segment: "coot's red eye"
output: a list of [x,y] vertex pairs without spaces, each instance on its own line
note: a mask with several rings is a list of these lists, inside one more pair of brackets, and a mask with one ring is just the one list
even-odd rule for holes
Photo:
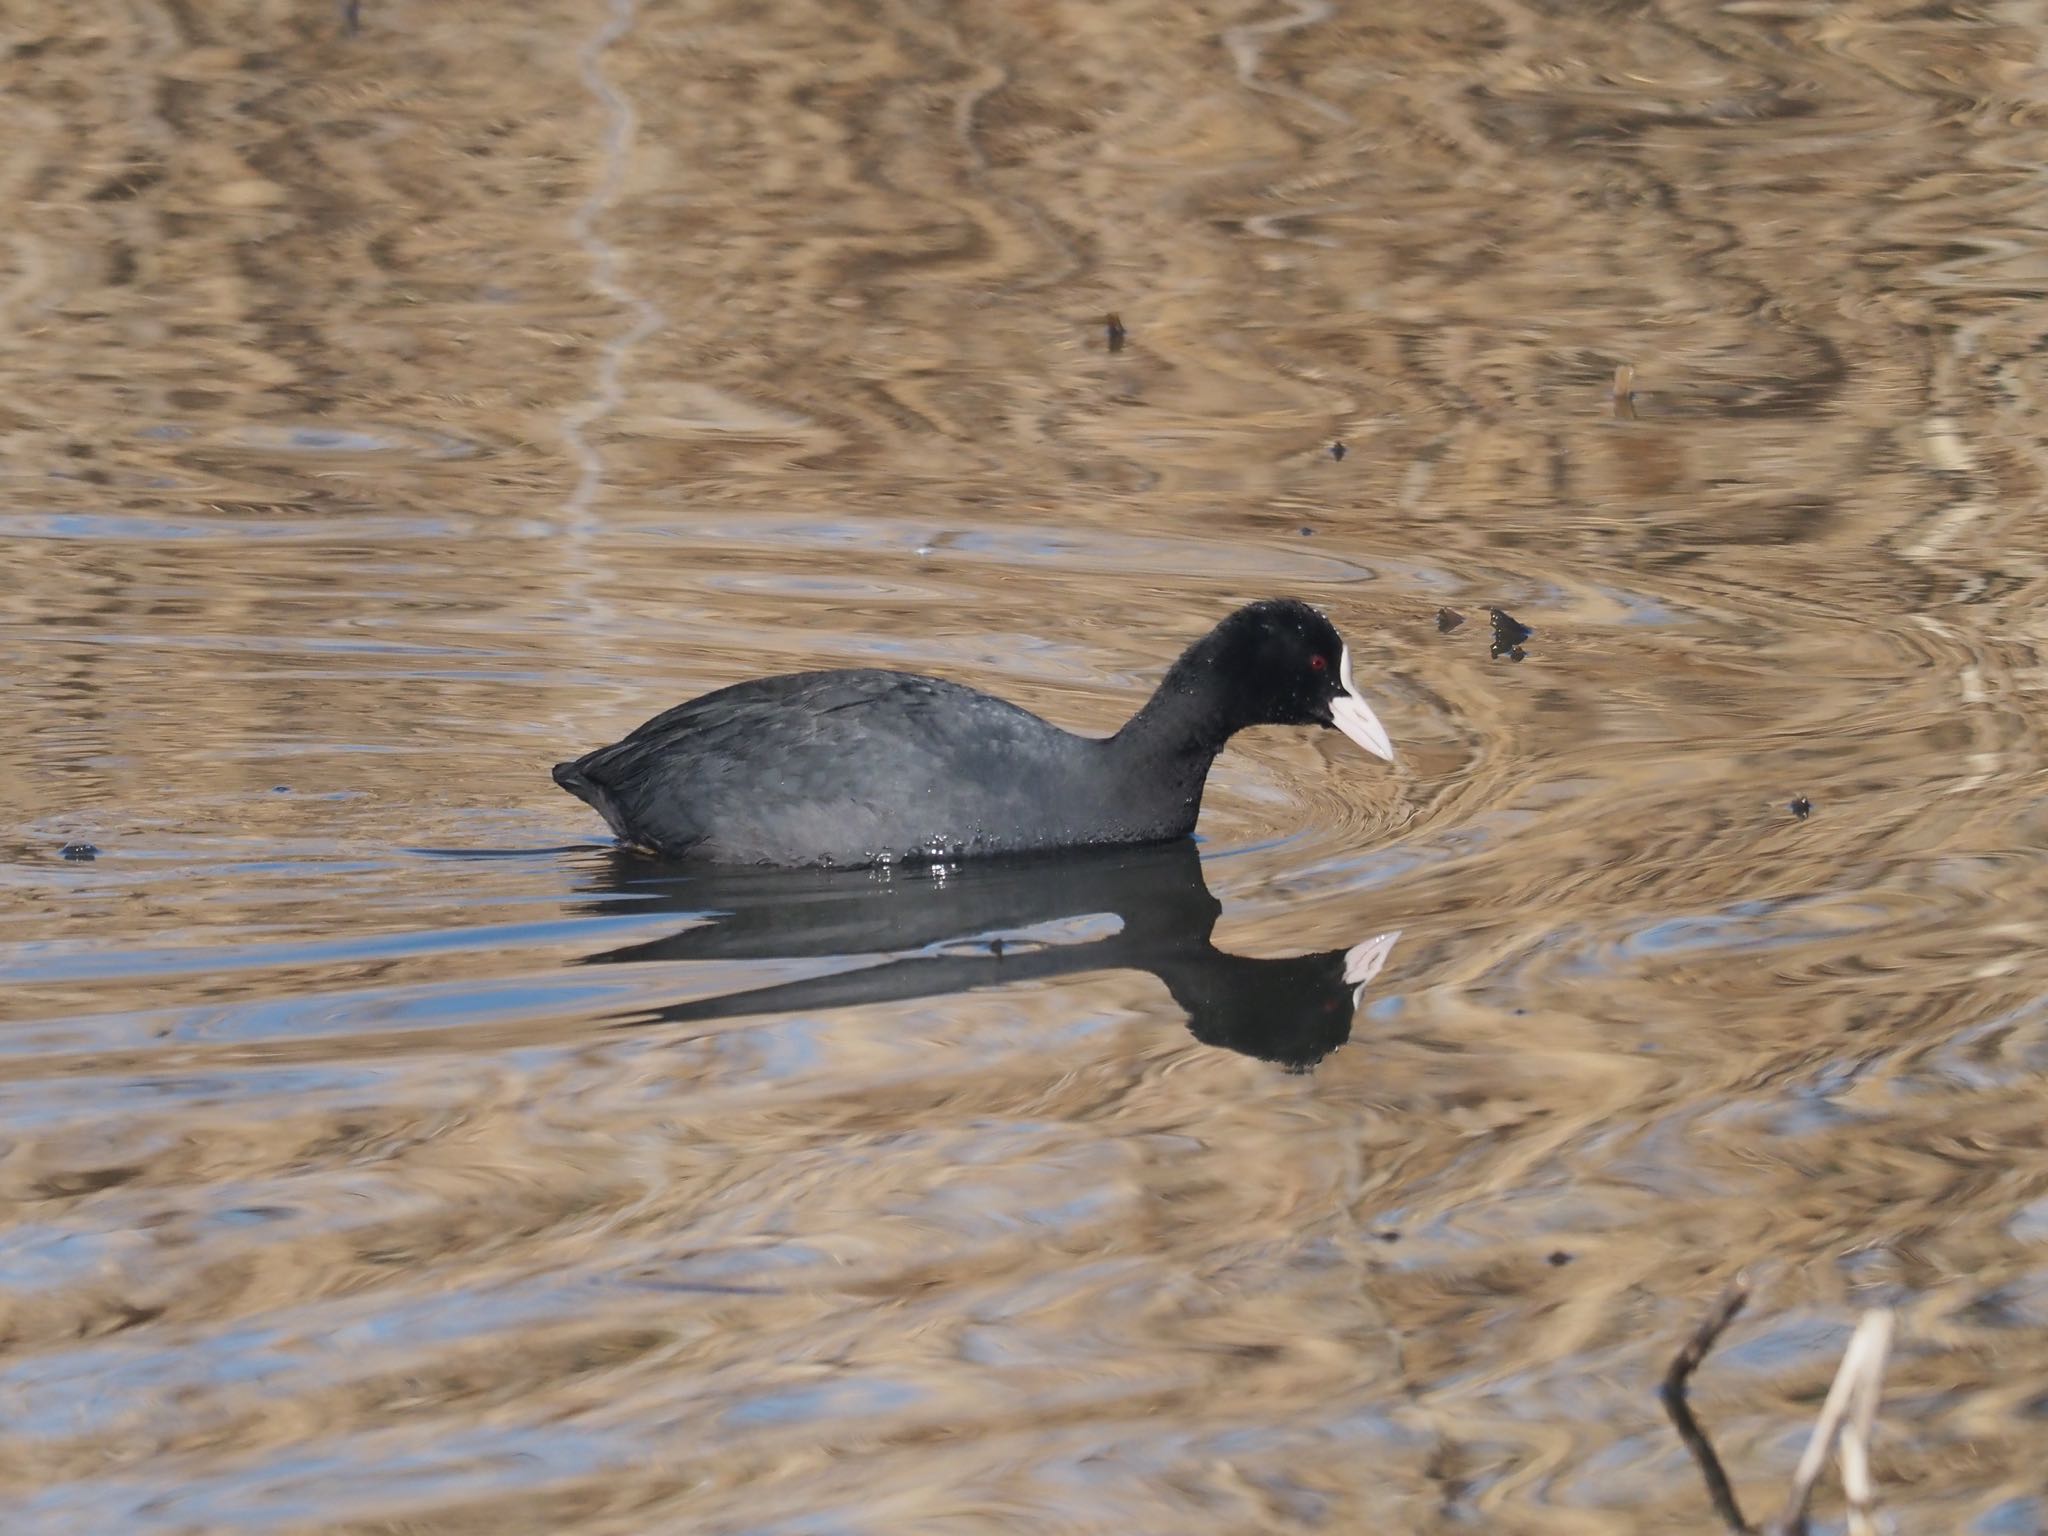
[[1319,654],[1312,654],[1309,662],[1311,669],[1319,672],[1326,671],[1328,663],[1325,657]]

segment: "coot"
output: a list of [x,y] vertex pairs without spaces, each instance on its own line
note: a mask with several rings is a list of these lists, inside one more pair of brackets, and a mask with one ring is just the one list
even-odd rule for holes
[[555,782],[599,811],[622,840],[663,856],[729,864],[861,866],[898,860],[932,860],[1176,839],[1193,831],[1209,767],[1231,734],[1257,724],[1321,725],[1392,761],[1388,735],[1354,686],[1349,651],[1327,619],[1298,600],[1269,600],[1242,607],[1181,655],[1145,706],[1111,738],[1079,737],[986,693],[939,679],[874,668],[810,672],[739,683],[674,707],[615,743],[553,768]]

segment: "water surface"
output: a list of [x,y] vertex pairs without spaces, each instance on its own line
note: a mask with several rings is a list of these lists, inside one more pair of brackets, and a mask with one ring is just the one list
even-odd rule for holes
[[[142,4],[19,12],[1,33],[0,772],[9,811],[0,874],[0,1476],[10,1532],[1203,1532],[1716,1530],[1652,1390],[1674,1345],[1738,1268],[1759,1292],[1697,1389],[1753,1513],[1772,1508],[1859,1306],[1902,1309],[1878,1470],[1900,1529],[2005,1535],[2047,1529],[2048,1169],[2041,404],[2048,36],[2032,6],[918,3],[362,4]],[[1390,771],[1327,733],[1251,732],[1218,765],[1195,849],[1049,875],[974,871],[734,884],[624,864],[546,770],[693,692],[777,668],[884,663],[974,680],[1078,730],[1120,724],[1180,647],[1240,600],[1289,592],[1327,608],[1402,756]],[[1488,657],[1489,605],[1534,627],[1523,662]],[[1354,997],[1354,947],[1399,933]]]

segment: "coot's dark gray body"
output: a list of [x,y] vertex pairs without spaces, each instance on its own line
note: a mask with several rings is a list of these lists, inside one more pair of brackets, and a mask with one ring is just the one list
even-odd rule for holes
[[1077,736],[1009,703],[956,683],[901,672],[866,669],[793,674],[738,684],[685,703],[649,721],[623,740],[553,769],[557,783],[596,808],[624,841],[667,856],[731,864],[858,866],[894,860],[933,860],[1174,839],[1193,831],[1209,766],[1231,733],[1255,723],[1332,724],[1380,755],[1392,757],[1383,729],[1351,687],[1348,653],[1328,622],[1304,604],[1277,600],[1242,608],[1182,655],[1150,702],[1114,737]]

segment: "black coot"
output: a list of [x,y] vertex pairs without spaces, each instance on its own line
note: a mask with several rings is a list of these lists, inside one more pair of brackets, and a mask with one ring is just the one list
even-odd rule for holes
[[652,719],[621,741],[554,768],[555,782],[598,810],[623,841],[666,856],[729,864],[860,866],[894,860],[935,860],[1180,838],[1193,830],[1208,769],[1230,735],[1253,724],[1300,724],[1337,728],[1370,752],[1392,761],[1390,739],[1353,684],[1349,652],[1330,622],[1302,602],[1272,599],[1239,609],[1181,655],[1149,702],[1114,736],[1098,739],[1071,734],[1014,705],[956,683],[894,671],[862,669],[794,674],[741,683],[697,698]]

